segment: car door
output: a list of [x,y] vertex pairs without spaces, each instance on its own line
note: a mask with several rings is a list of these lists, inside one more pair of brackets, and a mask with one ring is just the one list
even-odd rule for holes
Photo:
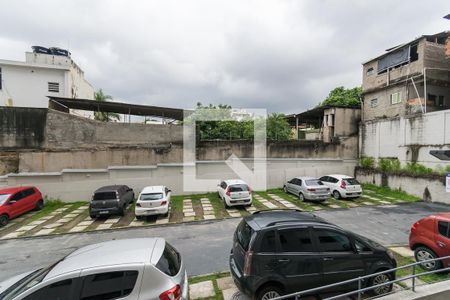
[[25,212],[26,208],[26,205],[21,201],[24,197],[23,193],[24,192],[20,191],[11,196],[11,197],[8,202],[9,207],[10,205],[10,210],[11,216],[12,218],[17,216]]
[[[365,269],[363,260],[360,254],[357,252],[352,240],[346,233],[340,230],[315,226],[313,230],[313,234],[319,250],[319,255],[322,265],[324,286],[326,285],[343,281],[365,275]],[[358,287],[356,282],[353,284],[341,286],[338,290]]]
[[292,188],[292,186],[294,179],[290,179],[292,180],[288,180],[286,183],[286,188],[287,192],[292,193],[293,193]]
[[23,197],[21,201],[23,201],[23,205],[25,210],[24,212],[26,212],[34,209],[36,206],[35,192],[33,188],[28,188],[30,189],[23,190],[22,193]]
[[303,192],[303,188],[304,180],[299,179],[297,178],[295,182],[295,194],[298,195],[299,195],[300,192]]
[[450,255],[450,226],[449,222],[442,220],[438,220],[437,225],[437,233],[435,238],[436,246],[437,253],[436,254],[441,257]]
[[222,181],[218,186],[218,192],[220,197],[223,198],[224,198],[224,194],[227,187],[227,186],[226,182]]
[[277,230],[278,242],[278,250],[276,270],[283,278],[287,294],[288,293],[296,292],[316,287],[323,286],[322,265],[318,254],[318,250],[311,236],[311,229],[306,226],[296,226],[294,227],[288,227]]

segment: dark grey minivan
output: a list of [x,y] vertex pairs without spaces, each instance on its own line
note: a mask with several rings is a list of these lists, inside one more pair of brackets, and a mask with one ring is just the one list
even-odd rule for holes
[[[293,210],[259,211],[244,218],[236,229],[229,261],[232,276],[240,291],[254,299],[263,300],[274,298],[279,296],[335,283],[391,269],[396,267],[396,262],[393,255],[389,250],[375,242],[363,237],[347,231],[312,214]],[[367,286],[384,283],[395,278],[395,274],[388,273],[375,276],[363,284]],[[373,294],[379,295],[386,293],[392,289],[392,284],[372,289]],[[357,283],[332,291],[328,290],[323,292],[337,292],[357,289]]]
[[110,186],[105,186],[100,188],[95,191],[92,197],[89,208],[90,217],[95,218],[100,216],[107,215],[117,214],[123,216],[125,213],[127,206],[134,201],[134,197],[135,195],[133,189],[125,185],[112,185]]

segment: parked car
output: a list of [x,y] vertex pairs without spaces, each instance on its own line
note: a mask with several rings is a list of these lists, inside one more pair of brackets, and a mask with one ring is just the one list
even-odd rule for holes
[[[450,256],[450,213],[441,213],[428,216],[418,221],[412,225],[409,238],[409,246],[414,252],[416,261],[419,262],[440,257]],[[450,267],[450,259],[445,259],[445,260],[423,263],[422,267],[428,271],[436,270],[445,267],[445,268]]]
[[44,201],[41,193],[36,187],[30,186],[26,186],[22,187],[16,187],[10,188],[0,189],[0,227],[6,225],[12,219],[32,210],[41,210],[44,206]]
[[217,189],[219,196],[223,201],[225,207],[244,205],[250,206],[252,203],[252,190],[248,184],[245,181],[233,179],[234,180],[226,180],[222,181],[218,184]]
[[351,198],[360,197],[362,194],[362,188],[359,182],[354,178],[350,176],[344,175],[338,175],[329,175],[319,178],[324,184],[330,188],[332,194],[335,199],[346,198]]
[[[231,273],[235,283],[241,292],[254,299],[269,299],[283,295],[339,282],[391,269],[396,267],[396,261],[391,251],[375,242],[345,230],[322,219],[310,213],[288,210],[259,211],[251,215],[244,217],[236,229],[229,261]],[[386,282],[395,278],[395,272],[375,276],[364,282],[363,286],[367,287]],[[338,292],[356,289],[359,283],[355,282],[326,292]],[[374,288],[371,292],[377,295],[388,293],[393,287],[389,284],[383,287]]]
[[287,193],[291,193],[299,197],[301,201],[307,200],[314,201],[324,201],[330,198],[330,189],[326,186],[318,179],[311,177],[296,177],[284,183],[283,190]]
[[140,219],[145,216],[156,215],[163,215],[168,216],[170,205],[171,194],[171,190],[164,186],[148,186],[143,189],[140,194],[136,202],[135,211],[136,218]]
[[116,240],[85,246],[75,251],[51,266],[35,270],[12,278],[0,284],[0,299],[5,300],[65,299],[69,300],[90,299],[153,299],[163,300],[188,299],[188,288],[187,277],[184,262],[177,250],[161,238],[141,238],[133,239]]
[[95,218],[99,216],[117,214],[123,216],[125,213],[127,206],[134,201],[135,195],[133,189],[125,185],[113,185],[102,187],[96,190],[93,195],[89,207],[89,213],[91,218]]

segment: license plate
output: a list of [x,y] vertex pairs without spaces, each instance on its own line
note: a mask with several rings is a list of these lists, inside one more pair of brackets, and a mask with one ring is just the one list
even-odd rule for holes
[[99,214],[109,214],[109,211],[100,211]]

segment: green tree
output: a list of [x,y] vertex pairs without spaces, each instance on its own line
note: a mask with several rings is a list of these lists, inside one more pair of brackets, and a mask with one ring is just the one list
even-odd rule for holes
[[285,115],[280,113],[273,113],[268,116],[266,125],[267,135],[267,139],[272,140],[286,140],[290,139],[291,133],[291,129]]
[[[119,121],[120,121],[120,115],[117,113],[109,113],[100,111],[96,111],[95,113],[94,111],[94,119],[100,121],[105,122],[109,122],[115,119]],[[94,93],[94,95],[95,101],[104,102],[105,102],[112,99],[112,96],[104,94],[103,90],[99,89],[98,91]]]
[[362,87],[356,87],[349,89],[347,89],[342,86],[335,88],[331,91],[326,99],[320,103],[320,106],[332,105],[347,106],[357,106],[361,105],[362,93]]

